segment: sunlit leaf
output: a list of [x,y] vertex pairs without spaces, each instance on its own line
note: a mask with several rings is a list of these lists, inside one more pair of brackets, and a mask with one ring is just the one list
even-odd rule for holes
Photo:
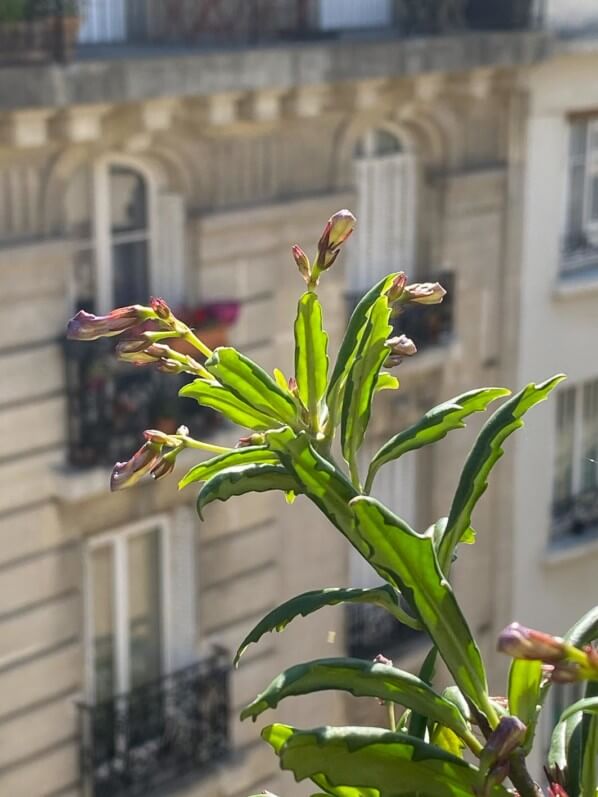
[[264,492],[272,490],[302,492],[294,477],[288,473],[283,466],[266,463],[249,465],[239,465],[217,473],[204,484],[197,498],[197,510],[199,515],[203,520],[203,511],[207,505],[216,500],[225,501],[232,497],[241,495],[251,492]]
[[321,403],[326,391],[328,375],[328,357],[327,353],[328,337],[323,328],[321,305],[315,293],[307,291],[299,301],[294,330],[295,334],[295,376],[297,383],[299,397],[304,406],[308,409],[315,430],[317,430]]
[[530,750],[533,742],[534,734],[540,706],[540,694],[542,679],[542,662],[537,660],[514,659],[511,664],[508,682],[508,702],[510,714],[519,718],[527,727],[526,736],[524,746],[526,750]]
[[220,412],[228,420],[243,427],[257,431],[264,431],[281,426],[280,421],[275,417],[257,410],[228,389],[217,383],[201,379],[197,379],[186,385],[179,391],[179,395],[195,399],[200,404]]
[[212,458],[200,463],[189,470],[179,482],[178,486],[180,490],[193,482],[206,481],[222,470],[239,465],[264,463],[277,464],[279,459],[265,446],[251,446],[234,450]]
[[379,375],[376,384],[376,392],[384,390],[394,390],[399,388],[399,381],[397,377],[392,374],[383,371]]

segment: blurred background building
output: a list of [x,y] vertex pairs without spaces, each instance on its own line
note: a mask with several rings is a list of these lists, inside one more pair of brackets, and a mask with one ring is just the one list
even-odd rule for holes
[[[404,317],[402,330],[413,336],[420,353],[400,367],[401,390],[381,397],[369,449],[437,403],[484,383],[517,386],[565,369],[571,377],[557,398],[534,411],[475,515],[478,543],[461,554],[455,583],[486,656],[492,657],[497,630],[512,618],[561,632],[596,599],[591,589],[597,546],[598,373],[592,343],[598,331],[598,52],[592,35],[598,16],[592,0],[552,0],[549,6],[530,0],[87,0],[0,0],[0,295],[3,299],[0,374],[0,793],[21,797],[63,797],[168,794],[234,797],[278,786],[277,763],[252,726],[238,723],[238,711],[284,667],[296,661],[346,652],[370,658],[380,651],[409,668],[426,654],[426,640],[369,609],[329,610],[267,638],[246,653],[237,672],[230,673],[231,653],[262,614],[284,598],[314,587],[372,584],[372,576],[302,498],[292,508],[268,493],[209,508],[204,524],[195,517],[193,488],[177,493],[176,478],[109,495],[109,468],[138,448],[143,428],[189,425],[195,437],[231,442],[235,434],[176,394],[176,380],[115,364],[106,345],[65,344],[65,321],[81,306],[96,313],[161,294],[214,345],[229,341],[268,367],[292,368],[292,321],[301,284],[288,250],[291,242],[313,247],[328,216],[342,206],[353,209],[360,223],[343,259],[324,279],[321,292],[334,344],[359,293],[388,271],[405,269],[413,280],[439,279],[450,289],[444,304]],[[445,513],[479,420],[467,429],[381,473],[376,493],[421,530]],[[278,716],[302,726],[376,718],[377,706],[325,694],[281,707]],[[490,674],[498,686],[506,661]]]

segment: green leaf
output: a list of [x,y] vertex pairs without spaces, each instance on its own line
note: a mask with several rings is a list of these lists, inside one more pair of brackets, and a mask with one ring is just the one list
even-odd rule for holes
[[595,714],[598,715],[598,696],[596,697],[584,698],[572,704],[563,711],[559,719],[559,723],[565,721],[574,715],[579,712]]
[[503,388],[484,388],[459,395],[431,409],[416,423],[393,437],[376,453],[371,462],[366,483],[369,492],[375,476],[382,465],[398,458],[406,453],[442,439],[451,431],[465,427],[464,419],[473,413],[485,411],[490,403],[501,397],[509,395],[510,391]]
[[463,758],[463,754],[465,745],[461,738],[450,729],[438,724],[437,724],[432,732],[431,741],[432,744],[446,751],[459,758]]
[[241,426],[257,431],[264,431],[281,426],[280,421],[275,417],[257,410],[226,388],[216,383],[202,379],[197,379],[182,388],[179,392],[180,396],[193,398],[200,404],[213,409],[219,412],[230,421]]
[[254,720],[267,709],[275,709],[282,699],[327,690],[337,690],[346,691],[357,697],[368,697],[400,704],[404,707],[416,710],[424,714],[432,721],[443,724],[460,736],[469,736],[469,729],[466,721],[456,706],[438,694],[416,676],[389,665],[351,658],[331,658],[317,660],[295,665],[277,676],[267,688],[241,712],[241,719],[250,718]]
[[[431,687],[435,672],[438,650],[436,646],[432,646],[425,658],[419,672],[419,678]],[[427,725],[427,719],[424,715],[414,712],[411,717],[409,723],[408,731],[410,735],[422,739],[425,737]]]
[[178,487],[182,489],[189,484],[200,481],[206,481],[221,471],[233,466],[263,463],[278,464],[278,459],[266,446],[251,446],[231,451],[204,461],[191,468],[179,482]]
[[249,492],[262,492],[274,490],[302,492],[294,479],[282,465],[265,464],[239,465],[219,472],[207,481],[201,489],[197,499],[197,510],[199,515],[203,520],[203,511],[207,505],[216,500],[225,501],[234,496],[239,496]]
[[372,401],[380,371],[388,355],[389,350],[386,343],[392,331],[389,321],[390,307],[386,296],[381,296],[373,305],[361,339],[359,349],[348,376],[343,400],[341,416],[341,435],[343,455],[346,461],[350,463],[363,441],[370,418]]
[[399,381],[397,377],[392,374],[383,371],[379,375],[376,384],[375,388],[376,392],[389,389],[394,390],[399,388]]
[[439,549],[439,561],[443,572],[447,572],[451,562],[453,552],[466,529],[472,525],[471,518],[474,507],[487,488],[487,480],[491,469],[503,454],[502,444],[510,434],[523,425],[522,416],[533,406],[546,399],[549,394],[565,377],[560,374],[538,385],[530,384],[503,404],[485,424],[468,457],[462,472],[449,514],[448,524]]
[[212,355],[205,363],[205,368],[221,383],[238,397],[258,411],[277,418],[279,422],[293,426],[297,424],[297,408],[291,396],[279,387],[275,380],[253,361],[241,354],[236,349],[229,347],[220,347],[214,351]]
[[542,678],[542,662],[537,660],[514,659],[511,664],[508,682],[508,697],[509,713],[519,718],[527,727],[524,749],[529,752],[532,746],[540,705],[540,693]]
[[[398,593],[388,584],[371,589],[349,588],[332,588],[309,591],[293,598],[278,606],[264,617],[249,633],[238,648],[234,661],[234,666],[238,665],[239,660],[249,644],[258,642],[263,635],[272,631],[282,631],[297,616],[306,616],[326,606],[331,606],[344,603],[365,603],[377,605],[392,613],[401,612]],[[406,619],[412,622],[410,618],[406,614]]]
[[581,774],[581,797],[596,797],[598,790],[598,716],[594,715],[590,720],[589,727],[584,747],[583,754]]
[[353,364],[362,335],[371,309],[375,302],[388,291],[398,273],[393,273],[383,278],[365,294],[356,307],[351,316],[342,342],[330,380],[327,392],[327,403],[329,408],[332,428],[337,425],[342,404],[346,381]]
[[[578,793],[578,777],[581,766],[581,756],[578,741],[581,736],[581,727],[582,713],[579,712],[562,722],[558,722],[552,733],[550,747],[547,758],[548,766],[553,773],[563,773],[567,781],[567,786],[569,797],[575,797]],[[572,776],[577,785],[572,789]]]
[[328,358],[327,353],[328,337],[323,328],[321,305],[315,293],[307,291],[299,300],[297,317],[295,323],[295,376],[297,383],[299,398],[310,414],[310,419],[314,425],[314,429],[319,428],[319,417],[321,402],[325,394],[328,376]]
[[481,656],[449,583],[441,573],[431,537],[419,535],[404,522],[373,498],[362,496],[350,502],[355,513],[357,529],[369,550],[368,560],[375,568],[385,573],[387,580],[399,589],[424,625],[438,649],[440,654],[462,692],[482,711],[488,711],[487,683]]
[[577,647],[583,647],[598,639],[598,605],[590,610],[570,628],[565,636],[565,640]]
[[[289,726],[273,725],[264,729],[262,736],[277,751],[282,769],[292,771],[298,782],[310,777],[320,787],[341,797],[401,797],[417,793],[423,797],[469,797],[481,791],[483,780],[479,771],[464,761],[438,748],[401,733],[394,733],[376,728],[337,728],[329,727],[300,731]],[[507,791],[499,785],[489,793],[494,797],[506,797]]]

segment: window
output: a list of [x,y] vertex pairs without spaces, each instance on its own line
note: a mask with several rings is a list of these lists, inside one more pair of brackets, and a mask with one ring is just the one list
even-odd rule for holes
[[572,533],[582,533],[589,528],[598,526],[598,379],[578,386],[571,386],[562,390],[557,396],[556,409],[556,436],[553,493],[553,536],[557,537]]
[[319,6],[320,26],[321,30],[339,30],[355,28],[380,28],[389,26],[392,21],[392,0],[368,0],[367,4],[359,0],[320,0]]
[[79,33],[79,42],[84,44],[125,41],[126,37],[126,0],[85,0],[82,17],[82,22]]
[[361,293],[386,274],[401,269],[408,273],[413,271],[415,258],[416,220],[416,165],[414,155],[404,151],[400,141],[394,134],[382,129],[371,129],[357,144],[354,155],[354,164],[359,226],[355,234],[355,245],[349,249],[348,272],[348,287],[351,294]]
[[598,118],[574,121],[571,125],[569,139],[569,156],[566,224],[563,259],[561,269],[563,273],[578,271],[598,266]]

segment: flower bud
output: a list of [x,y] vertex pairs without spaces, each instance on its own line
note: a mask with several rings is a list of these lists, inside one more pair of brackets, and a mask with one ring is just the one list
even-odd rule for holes
[[515,658],[533,660],[539,660],[549,663],[557,663],[566,657],[567,650],[563,640],[540,631],[533,630],[514,622],[502,631],[498,640],[498,650]]
[[407,281],[407,277],[405,273],[401,271],[396,276],[386,294],[390,303],[393,303],[400,299],[404,291]]
[[311,265],[308,257],[299,245],[292,245],[292,253],[299,271],[304,280],[308,283],[311,273]]
[[156,297],[152,297],[150,301],[151,307],[158,319],[169,322],[173,321],[174,319],[173,313],[168,305],[163,299]]
[[560,784],[556,783],[551,783],[548,788],[548,797],[569,797],[569,796],[565,789]]
[[527,728],[517,717],[509,716],[504,716],[500,720],[498,725],[489,737],[485,746],[480,756],[480,767],[487,771],[496,765],[505,762],[514,751],[525,739]]
[[392,368],[399,365],[405,356],[412,356],[417,352],[417,348],[411,339],[404,335],[400,335],[386,341],[386,345],[389,347],[390,351],[388,356],[384,363],[384,367],[388,368]]
[[146,441],[141,447],[127,462],[117,462],[112,471],[110,482],[110,487],[111,491],[115,491],[133,486],[145,475],[150,472],[157,462],[161,451],[161,446]]
[[183,437],[188,437],[190,432],[189,428],[184,425],[182,425],[177,428],[176,434]]
[[393,661],[389,659],[382,654],[378,654],[374,657],[373,662],[377,664],[381,664],[389,666],[393,666]]
[[67,323],[67,338],[74,340],[89,341],[120,334],[124,331],[131,329],[152,315],[150,310],[140,305],[133,305],[112,310],[108,315],[100,316],[81,310]]
[[168,358],[162,358],[156,362],[156,369],[163,373],[172,374],[179,374],[185,371],[185,365],[175,360]]
[[341,247],[353,231],[356,221],[354,216],[348,209],[344,209],[337,212],[331,216],[326,225],[318,244],[318,251],[317,266],[321,272],[331,267],[339,253]]
[[447,291],[437,282],[433,283],[416,283],[405,286],[400,298],[400,303],[413,303],[427,305],[437,304],[442,302]]
[[241,437],[237,443],[235,447],[240,448],[255,446],[263,446],[266,441],[265,435],[261,433],[255,433],[250,435]]
[[166,456],[159,458],[157,462],[151,470],[150,474],[155,481],[163,478],[168,475],[174,470],[175,464],[175,459],[167,455]]
[[122,341],[117,345],[115,351],[117,358],[121,361],[131,363],[139,366],[149,364],[155,364],[163,360],[167,360],[170,349],[166,346],[162,344],[149,342],[141,338]]
[[149,442],[156,444],[156,445],[172,447],[178,444],[178,440],[174,439],[170,436],[160,430],[148,429],[143,432],[144,438]]

